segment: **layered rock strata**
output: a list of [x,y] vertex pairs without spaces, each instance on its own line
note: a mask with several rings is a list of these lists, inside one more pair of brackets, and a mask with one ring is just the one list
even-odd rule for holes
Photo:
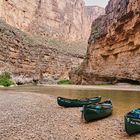
[[43,44],[36,38],[34,38],[22,32],[21,31],[6,24],[2,21],[0,19],[0,72],[6,71],[11,73],[14,80],[19,84],[25,83],[29,83],[35,81],[39,81],[50,80],[51,83],[52,81],[51,80],[57,80],[61,78],[67,78],[68,74],[67,74],[70,70],[70,68],[80,64],[83,57],[69,53],[60,52],[58,49],[52,48],[49,47]]
[[106,14],[98,18],[93,22],[91,34],[88,43],[88,48],[86,58],[80,67],[70,73],[70,77],[74,84],[91,84],[112,83],[121,82],[140,83],[140,0],[110,0],[108,5],[106,8]]
[[[62,1],[54,0],[18,0],[0,0],[0,72],[5,71],[10,72],[17,83],[24,83],[41,80],[42,81],[47,80],[51,83],[56,80],[61,78],[62,79],[68,78],[68,73],[70,69],[79,65],[83,59],[86,51],[86,47],[81,47],[83,44],[78,43],[71,46],[63,43],[62,40],[69,41],[86,41],[90,30],[90,26],[91,20],[93,20],[99,15],[103,12],[104,9],[95,7],[96,9],[89,7],[90,13],[87,6],[86,10],[83,0],[60,0]],[[102,12],[99,12],[99,9],[101,9]],[[93,16],[90,15],[93,11]],[[5,24],[6,21],[9,25]],[[11,26],[16,27],[12,28]],[[30,34],[23,33],[25,32]],[[19,30],[15,29],[18,28]],[[22,30],[23,32],[19,31]]]

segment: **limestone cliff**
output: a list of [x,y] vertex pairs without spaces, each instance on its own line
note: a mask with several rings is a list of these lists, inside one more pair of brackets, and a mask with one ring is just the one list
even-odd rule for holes
[[0,2],[0,17],[4,20],[9,24],[24,31],[29,32],[35,35],[39,35],[47,37],[55,38],[72,41],[84,40],[86,41],[88,36],[90,32],[90,25],[95,17],[95,16],[91,16],[90,12],[94,15],[96,14],[96,17],[105,12],[102,8],[94,7],[85,7],[83,0],[27,0],[3,0],[1,1]]
[[77,55],[73,53],[68,52],[59,50],[60,49],[51,48],[42,43],[42,41],[41,41],[36,38],[32,37],[25,33],[4,23],[4,22],[0,20],[0,72],[6,71],[11,73],[13,78],[18,84],[22,83],[26,83],[40,80],[41,81],[48,80],[45,82],[54,82],[51,80],[58,80],[58,79],[67,77],[68,74],[67,74],[70,70],[70,68],[80,64],[83,57],[77,54]]
[[[83,41],[81,44],[80,42],[71,44],[61,40],[75,41],[82,40],[86,41],[87,35],[90,31],[90,26],[91,20],[95,19],[95,16],[91,16],[92,12],[99,15],[101,14],[97,7],[95,11],[90,7],[90,12],[85,12],[88,10],[88,6],[85,11],[85,8],[83,0],[27,0],[0,0],[0,72],[5,71],[10,72],[15,80],[19,83],[25,83],[34,81],[39,80],[48,80],[52,81],[54,80],[68,78],[68,74],[71,68],[78,66],[82,61],[85,55],[86,51],[86,44],[84,47]],[[10,26],[6,24],[12,25]]]
[[136,83],[140,83],[140,0],[111,0],[106,8],[106,14],[98,18],[93,22],[91,34],[88,43],[89,43],[86,58],[80,67],[70,73],[70,77],[73,83],[80,84],[88,84],[105,83],[128,82]]
[[87,16],[88,20],[88,21],[90,25],[89,27],[91,28],[92,22],[101,15],[104,15],[105,13],[105,9],[101,7],[97,6],[85,6],[85,12]]

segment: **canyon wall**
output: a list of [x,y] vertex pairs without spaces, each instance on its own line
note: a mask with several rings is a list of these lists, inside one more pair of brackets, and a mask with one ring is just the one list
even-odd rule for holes
[[51,48],[43,44],[42,43],[41,41],[36,38],[32,37],[25,33],[19,30],[8,25],[2,21],[0,19],[0,72],[5,72],[3,71],[10,72],[11,74],[13,79],[17,84],[30,83],[35,81],[39,81],[49,83],[53,83],[62,78],[63,79],[67,78],[69,72],[71,68],[76,66],[80,64],[83,59],[83,57],[77,54],[59,51],[59,49]]
[[[85,12],[87,16],[88,21],[90,26],[89,25],[91,31],[91,26],[93,21],[101,15],[104,15],[105,13],[105,9],[101,7],[97,6],[85,6]],[[89,34],[88,33],[88,35],[89,35]]]
[[[78,66],[82,61],[85,55],[86,51],[86,44],[83,48],[83,42],[80,44],[80,40],[87,42],[87,38],[90,31],[91,20],[93,20],[99,15],[103,12],[104,14],[104,9],[102,8],[85,7],[83,0],[27,0],[0,0],[0,72],[6,71],[11,73],[14,80],[18,83],[26,83],[36,81],[46,81],[50,83],[53,83],[60,79],[68,79],[68,74],[71,68]],[[78,43],[72,44],[68,44],[64,41],[79,41]]]
[[[0,17],[9,24],[23,31],[28,32],[35,35],[40,35],[46,37],[51,37],[63,40],[73,41],[77,41],[82,40],[86,41],[89,38],[87,38],[90,33],[90,26],[92,22],[95,18],[101,14],[105,13],[104,12],[103,8],[97,7],[89,7],[85,7],[83,0],[31,0],[27,0],[29,1],[23,0],[1,0],[0,3]],[[92,14],[94,16],[91,16],[91,12]]]
[[140,83],[140,0],[110,0],[106,9],[106,14],[98,18],[93,22],[91,34],[89,38],[88,44],[88,48],[86,58],[80,67],[71,71],[70,76],[71,80],[76,84],[93,84],[114,83],[121,82]]

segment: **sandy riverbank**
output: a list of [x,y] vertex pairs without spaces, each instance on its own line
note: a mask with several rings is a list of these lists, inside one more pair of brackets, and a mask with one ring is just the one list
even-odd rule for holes
[[83,90],[111,90],[126,91],[140,91],[140,85],[104,85],[98,86],[94,85],[96,86],[92,85],[41,85],[43,86],[50,87],[48,88],[64,89],[68,89]]
[[79,108],[65,108],[59,107],[56,103],[55,97],[42,94],[26,93],[13,93],[9,91],[6,92],[0,91],[0,139],[3,140],[109,140],[107,139],[114,140],[140,140],[140,135],[136,135],[132,137],[127,136],[127,135],[123,130],[123,118],[110,116],[111,117],[98,121],[90,123],[84,124],[86,123],[81,122]]

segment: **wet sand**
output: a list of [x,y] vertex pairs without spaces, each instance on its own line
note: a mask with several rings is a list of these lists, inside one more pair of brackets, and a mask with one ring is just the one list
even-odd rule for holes
[[123,117],[116,117],[112,116],[95,122],[87,123],[82,122],[80,118],[81,114],[79,108],[63,108],[58,106],[56,102],[56,98],[55,97],[43,94],[28,93],[22,92],[4,91],[0,91],[0,140],[140,140],[140,135],[135,135],[130,137],[124,132],[123,123]]

